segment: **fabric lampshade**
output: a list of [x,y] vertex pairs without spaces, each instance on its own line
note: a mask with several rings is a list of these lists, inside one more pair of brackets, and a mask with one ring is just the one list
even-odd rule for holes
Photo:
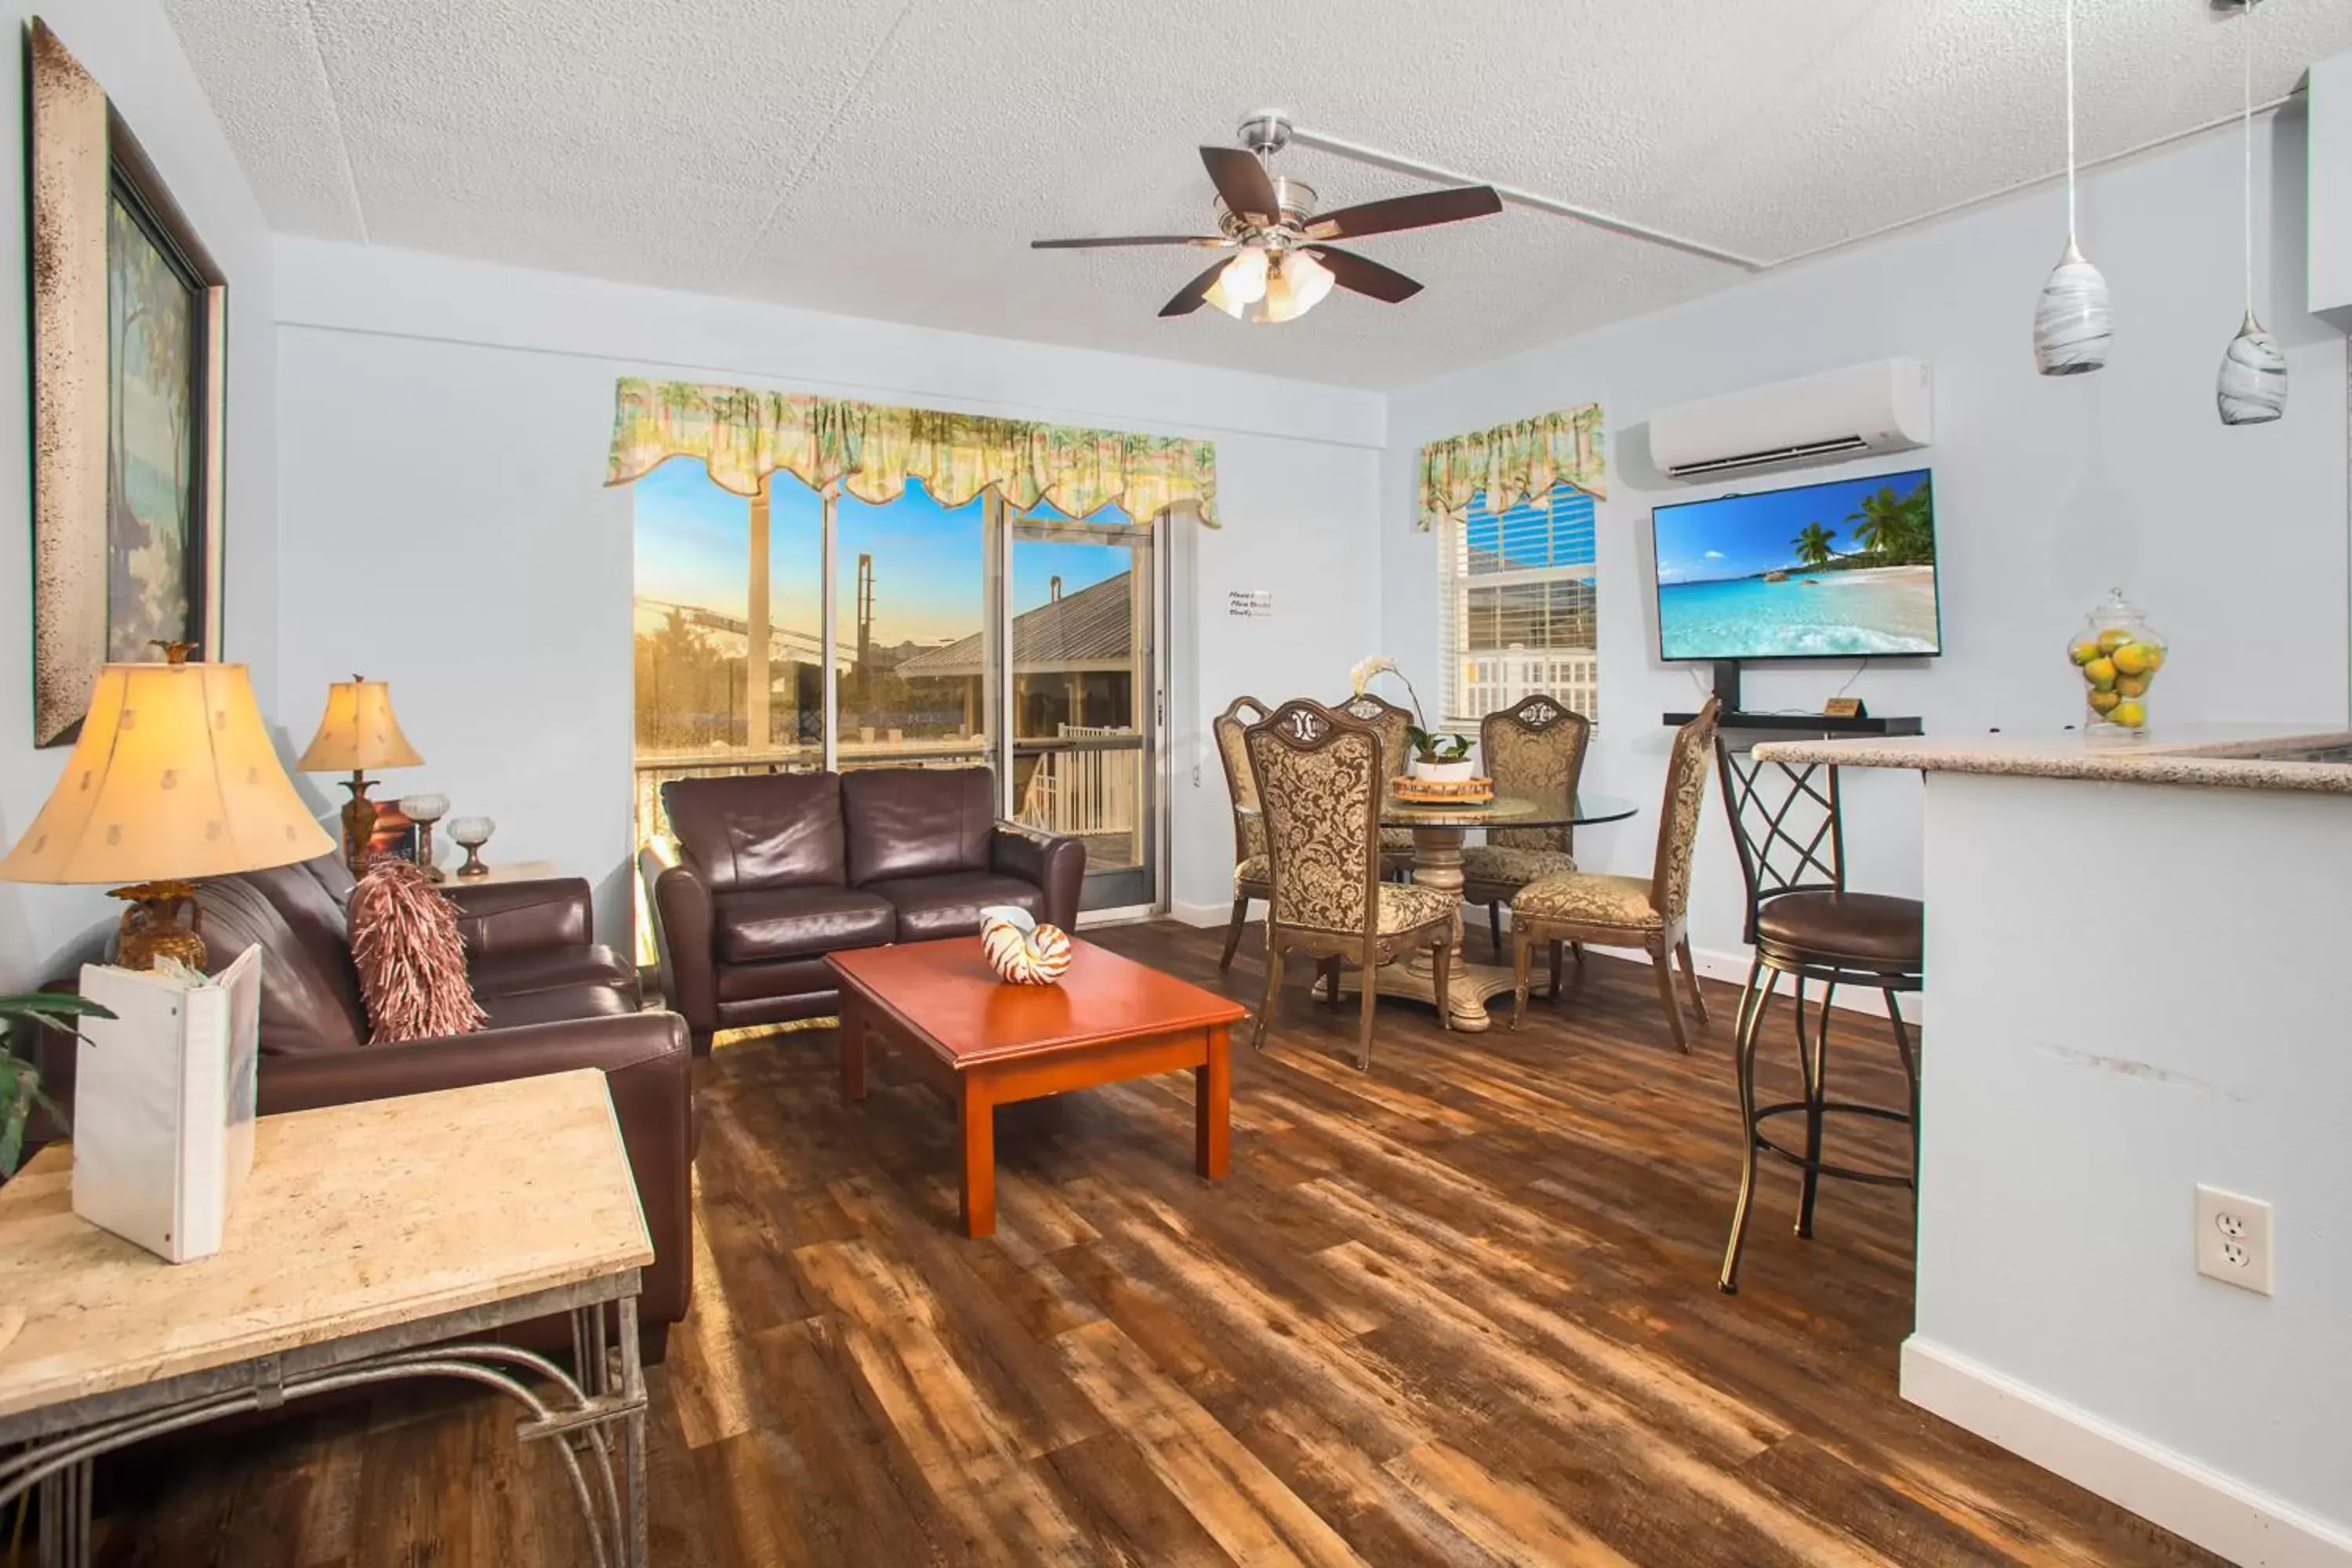
[[0,880],[103,885],[203,879],[294,863],[330,851],[334,842],[308,811],[275,752],[242,664],[108,664],[101,668],[79,741],[57,785],[26,832],[0,863]]
[[337,772],[418,765],[423,760],[403,733],[393,710],[387,682],[355,677],[351,681],[331,683],[328,703],[316,732],[297,764],[301,770]]

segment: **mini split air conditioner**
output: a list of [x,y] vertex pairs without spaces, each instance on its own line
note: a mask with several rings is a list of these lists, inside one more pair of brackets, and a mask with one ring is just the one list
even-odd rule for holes
[[1929,366],[1915,359],[1894,358],[1658,410],[1649,420],[1652,458],[1660,470],[1677,480],[1697,481],[1738,472],[1759,471],[1917,448],[1928,444],[1932,436],[1932,380]]

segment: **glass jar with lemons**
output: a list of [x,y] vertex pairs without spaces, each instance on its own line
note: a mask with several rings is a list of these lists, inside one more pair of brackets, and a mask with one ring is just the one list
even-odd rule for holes
[[2147,726],[2147,691],[2166,659],[2167,646],[2162,637],[2147,626],[2144,613],[2125,599],[2120,589],[2111,589],[2110,598],[2088,614],[2084,630],[2070,646],[2070,658],[2085,685],[2089,710],[2088,735],[2092,740],[2145,735]]

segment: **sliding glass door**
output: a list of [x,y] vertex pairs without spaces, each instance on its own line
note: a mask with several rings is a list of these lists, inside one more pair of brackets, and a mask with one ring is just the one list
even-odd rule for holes
[[992,766],[1005,813],[1038,826],[1085,837],[1089,859],[1084,909],[1154,908],[1161,902],[1159,733],[1165,707],[1157,657],[1162,612],[1153,525],[1138,526],[1112,509],[1082,521],[1044,507],[1019,515],[991,492],[950,509],[912,480],[899,498],[877,505],[775,474],[753,499],[721,490],[694,460],[672,460],[637,482],[635,624],[637,818],[641,841],[667,832],[657,789],[666,779],[710,774],[900,766]]

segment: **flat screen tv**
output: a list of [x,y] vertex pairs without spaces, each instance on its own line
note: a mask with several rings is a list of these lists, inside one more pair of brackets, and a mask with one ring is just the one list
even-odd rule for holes
[[1661,656],[1667,660],[1726,660],[1937,655],[1941,652],[1931,472],[1921,469],[1658,507],[1653,511]]

